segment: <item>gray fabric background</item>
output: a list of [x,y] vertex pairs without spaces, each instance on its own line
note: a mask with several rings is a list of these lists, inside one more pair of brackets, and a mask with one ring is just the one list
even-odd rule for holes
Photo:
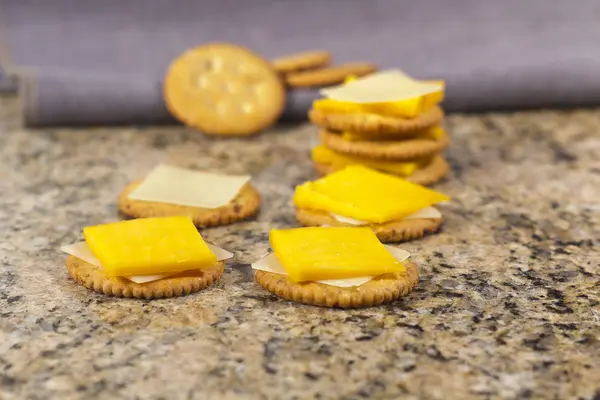
[[[23,90],[26,124],[32,126],[90,124],[144,124],[173,122],[166,112],[161,97],[161,81],[168,62],[188,47],[212,41],[229,41],[248,46],[268,58],[314,48],[330,49],[338,62],[360,60],[376,61],[382,68],[399,67],[419,78],[445,78],[448,82],[446,107],[450,110],[473,111],[538,107],[568,107],[600,104],[600,0],[229,0],[102,0],[0,0],[1,34],[5,49],[0,48],[0,62],[12,75],[19,73]],[[317,93],[299,90],[290,99],[286,116],[302,116]]]
[[13,79],[10,79],[2,69],[0,67],[0,93],[5,92],[11,92],[15,90],[16,88],[14,84]]

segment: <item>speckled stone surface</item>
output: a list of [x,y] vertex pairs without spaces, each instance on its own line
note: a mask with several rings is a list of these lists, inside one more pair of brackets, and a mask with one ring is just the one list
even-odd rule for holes
[[[442,233],[405,245],[421,266],[421,281],[416,291],[404,299],[384,307],[354,311],[322,309],[281,301],[256,285],[248,264],[266,252],[269,227],[295,227],[290,200],[294,185],[313,177],[307,150],[316,132],[309,126],[280,127],[255,139],[218,141],[182,128],[49,130],[27,131],[20,128],[15,98],[0,98],[0,397],[4,399],[131,399],[360,399],[498,399],[503,398],[600,399],[600,114],[597,110],[450,117],[447,124],[454,141],[448,155],[454,170],[451,179],[436,187],[454,197],[445,210],[447,217]],[[59,246],[81,239],[82,226],[117,220],[116,196],[126,183],[142,176],[160,161],[235,173],[249,171],[265,200],[259,217],[252,221],[202,232],[208,240],[237,253],[221,280],[213,287],[188,297],[152,302],[111,298],[94,293],[68,279]]]

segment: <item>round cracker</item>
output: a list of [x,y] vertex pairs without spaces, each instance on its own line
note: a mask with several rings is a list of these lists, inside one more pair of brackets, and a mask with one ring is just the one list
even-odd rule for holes
[[323,145],[337,152],[347,154],[363,157],[391,160],[403,161],[431,157],[445,149],[449,144],[449,138],[445,130],[441,139],[423,138],[419,137],[398,141],[372,142],[374,141],[347,141],[339,134],[325,130],[321,130],[319,134],[320,140]]
[[359,133],[376,136],[388,136],[393,135],[399,137],[415,136],[415,132],[422,131],[430,127],[440,124],[444,117],[444,112],[438,105],[430,108],[417,117],[412,119],[404,119],[396,117],[365,113],[360,114],[356,113],[334,113],[316,109],[312,109],[308,112],[310,121],[319,126],[329,130],[342,132],[342,131]]
[[144,299],[148,300],[181,296],[193,293],[211,285],[224,273],[224,261],[219,262],[210,269],[187,271],[155,281],[142,284],[136,283],[121,277],[110,277],[105,274],[104,270],[69,254],[66,261],[66,267],[71,278],[89,289],[106,295],[120,297]]
[[[427,186],[435,184],[446,177],[449,172],[450,168],[447,162],[440,156],[435,156],[431,162],[425,166],[418,169],[407,177],[401,177],[414,183]],[[315,170],[322,176],[332,173],[340,169],[332,165],[321,164],[319,163],[314,163]],[[392,175],[393,173],[385,171],[381,171]]]
[[334,85],[342,83],[350,76],[354,76],[359,77],[367,75],[376,71],[377,67],[373,63],[359,62],[354,63],[349,63],[331,67],[294,73],[289,73],[285,75],[285,81],[287,85],[294,88],[317,87]]
[[[387,243],[394,242],[404,242],[419,239],[428,234],[434,233],[438,231],[442,223],[443,219],[411,219],[407,220],[392,221],[381,224],[374,224],[366,225],[372,229],[381,242]],[[330,226],[351,227],[356,227],[356,225],[349,224],[338,221],[326,212],[321,211],[296,208],[296,218],[301,225],[306,226],[321,226],[326,225]]]
[[313,51],[310,51],[293,54],[277,58],[272,61],[272,65],[277,72],[286,74],[291,72],[295,72],[299,71],[324,67],[330,64],[332,56],[330,52],[322,50],[317,50]]
[[216,43],[197,47],[187,51],[172,62],[167,72],[164,84],[164,96],[167,107],[172,115],[183,123],[210,135],[248,135],[255,134],[274,123],[283,111],[286,94],[279,76],[269,61],[263,59],[249,50],[232,44]]
[[410,261],[404,261],[406,271],[401,273],[386,274],[378,277],[358,287],[342,288],[315,282],[301,283],[292,282],[287,276],[264,271],[256,271],[255,277],[258,283],[268,291],[284,299],[301,303],[318,306],[336,308],[359,308],[375,306],[392,302],[412,291],[418,282],[418,269],[416,264]]
[[118,209],[125,215],[135,218],[179,216],[188,216],[197,227],[204,227],[225,225],[243,220],[255,214],[259,209],[261,200],[258,192],[249,183],[243,186],[239,193],[227,205],[212,209],[178,205],[165,203],[135,200],[128,198],[129,194],[142,182],[134,182],[125,187],[119,196],[118,201]]

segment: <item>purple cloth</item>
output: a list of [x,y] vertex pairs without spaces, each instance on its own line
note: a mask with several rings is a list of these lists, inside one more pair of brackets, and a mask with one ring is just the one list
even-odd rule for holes
[[11,76],[10,78],[0,67],[0,93],[5,92],[12,92],[16,89],[14,80]]
[[[8,50],[6,38],[5,34],[3,32],[1,24],[0,25],[0,94],[5,93],[11,93],[16,91],[16,77],[8,74],[3,68],[3,64],[10,64],[10,61],[8,57]],[[2,16],[0,8],[0,17]]]
[[[572,2],[561,0],[420,0],[303,0],[230,0],[208,1],[182,0],[30,0],[26,1],[0,0],[0,16],[8,49],[0,61],[8,72],[22,76],[25,124],[33,126],[88,124],[147,124],[172,122],[164,107],[161,94],[162,77],[169,62],[188,47],[212,41],[229,41],[250,47],[267,58],[314,48],[331,49],[337,62],[360,60],[374,61],[383,68],[398,67],[419,78],[444,78],[448,81],[446,109],[461,111],[476,111],[538,107],[568,107],[600,104],[600,3],[596,0],[579,0]],[[317,93],[298,91],[290,99],[287,116],[303,115]]]
[[5,75],[0,71],[0,95],[3,93],[12,93],[16,91],[16,82],[12,79]]

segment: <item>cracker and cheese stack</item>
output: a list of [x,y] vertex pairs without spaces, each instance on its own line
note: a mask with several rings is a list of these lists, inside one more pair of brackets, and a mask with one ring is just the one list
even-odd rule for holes
[[418,282],[418,269],[407,251],[382,244],[370,228],[334,227],[328,228],[310,227],[292,229],[271,230],[269,238],[273,252],[252,264],[257,282],[268,291],[282,298],[302,303],[326,307],[349,308],[369,307],[391,302],[411,292]]
[[381,242],[400,242],[418,239],[439,229],[443,220],[442,213],[434,206],[451,200],[448,196],[398,177],[371,169],[361,165],[351,165],[318,180],[306,182],[296,187],[293,201],[296,208],[296,218],[303,226],[326,226],[353,227],[360,226],[370,228]]
[[145,218],[93,226],[84,228],[85,241],[60,247],[62,251],[68,254],[66,265],[69,274],[73,279],[89,289],[111,296],[152,299],[179,296],[196,292],[214,283],[224,272],[224,260],[234,257],[232,253],[205,242],[189,218],[182,216],[175,217]]
[[340,86],[321,90],[325,98],[315,101],[309,113],[310,120],[320,127],[319,138],[321,143],[311,151],[316,170],[324,175],[350,165],[363,165],[381,171],[397,175],[419,184],[430,185],[445,177],[449,169],[448,165],[441,156],[441,152],[449,145],[448,135],[441,126],[444,114],[439,104],[444,98],[444,81],[417,81],[398,70],[388,70],[369,75],[363,78],[353,79]]

